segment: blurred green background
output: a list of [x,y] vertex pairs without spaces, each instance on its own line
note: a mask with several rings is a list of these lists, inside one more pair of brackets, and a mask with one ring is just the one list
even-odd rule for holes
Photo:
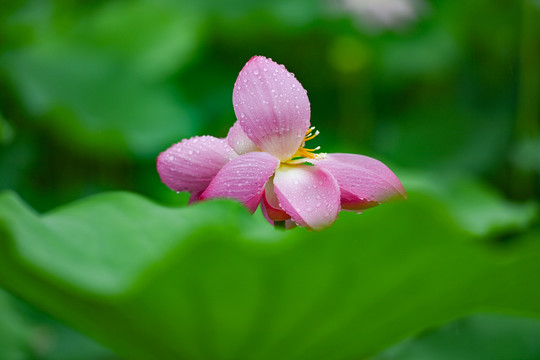
[[[450,213],[454,225],[482,243],[483,251],[507,252],[515,248],[516,237],[527,237],[531,243],[540,243],[537,211],[540,194],[540,1],[365,0],[181,1],[165,0],[105,1],[23,0],[0,2],[0,189],[12,190],[40,213],[91,195],[113,190],[132,191],[169,206],[185,206],[188,196],[172,192],[161,183],[154,166],[157,154],[185,137],[208,134],[223,138],[235,120],[232,104],[232,88],[239,71],[252,55],[265,55],[286,66],[307,89],[311,104],[312,124],[322,132],[317,139],[323,151],[359,153],[379,158],[393,169],[411,193],[427,194],[441,204],[432,206]],[[383,351],[377,345],[364,356],[381,359],[540,359],[540,309],[531,305],[531,313],[481,314],[454,320],[453,313],[395,338],[413,337]],[[83,325],[36,300],[5,277],[0,283],[9,291],[0,291],[0,359],[108,359],[131,358],[129,353]],[[117,355],[70,327],[73,326],[113,348]],[[385,247],[389,258],[400,255],[394,245]],[[528,273],[532,284],[540,281],[540,273]],[[6,213],[12,210],[8,201],[0,204]],[[517,297],[536,299],[525,291]],[[17,272],[7,265],[1,272]],[[198,358],[220,358],[216,353]],[[540,254],[527,248],[522,254]],[[256,227],[269,227],[258,221]],[[240,216],[238,221],[253,221]]]

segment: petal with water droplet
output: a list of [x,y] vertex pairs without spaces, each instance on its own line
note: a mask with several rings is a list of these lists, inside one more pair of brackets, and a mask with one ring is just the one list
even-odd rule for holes
[[339,184],[341,193],[341,205],[343,209],[361,211],[397,197],[401,197],[406,198],[406,193],[401,183],[395,174],[383,163],[373,158],[361,155],[336,153],[334,154],[328,154],[325,159],[309,161],[317,167],[325,170],[332,174]]
[[[335,220],[340,209],[340,194],[338,184],[331,174],[324,170],[313,166],[303,165],[290,166],[286,165],[282,165],[276,172],[273,180],[275,193],[283,210],[291,216],[292,220],[300,225],[317,230],[321,230],[331,225]],[[314,184],[320,184],[316,190],[308,190],[308,186],[312,186]],[[323,202],[326,206],[316,205]]]
[[185,139],[180,142],[173,145],[165,151],[160,154],[157,159],[157,170],[162,182],[174,191],[194,191],[196,192],[204,190],[223,166],[237,156],[233,149],[228,145],[226,139],[220,139],[210,136],[204,136]]
[[[233,90],[233,101],[235,113],[240,124],[247,136],[262,150],[272,154],[281,160],[288,160],[302,144],[305,133],[310,126],[310,104],[305,90],[295,77],[282,66],[262,56],[255,56],[249,60],[240,73]],[[249,91],[244,87],[238,86],[245,83],[249,84]]]
[[247,136],[240,125],[238,121],[236,121],[229,131],[227,137],[228,144],[234,149],[237,154],[241,155],[249,152],[260,151],[257,147]]
[[235,199],[241,202],[252,212],[254,212],[261,200],[266,183],[279,165],[279,160],[270,154],[263,152],[252,152],[241,155],[227,163],[219,172],[201,195],[200,200],[212,198],[226,198]]

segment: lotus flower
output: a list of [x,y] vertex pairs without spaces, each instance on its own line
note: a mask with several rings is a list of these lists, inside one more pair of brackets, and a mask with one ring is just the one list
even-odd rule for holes
[[341,0],[341,4],[347,12],[356,15],[362,25],[373,30],[394,29],[402,28],[416,21],[422,14],[426,13],[429,9],[428,3],[423,0]]
[[313,139],[320,133],[310,126],[310,105],[306,91],[292,73],[270,59],[256,55],[248,61],[237,78],[233,92],[233,104],[237,119],[225,139],[208,136],[194,137],[175,144],[158,156],[157,169],[163,183],[173,190],[192,192],[190,202],[214,198],[227,198],[240,200],[253,214],[260,204],[266,219],[273,225],[284,224],[288,227],[301,226],[316,230],[324,229],[334,222],[340,210],[351,210],[359,212],[394,198],[406,196],[403,186],[391,170],[377,160],[361,155],[316,153],[319,147],[310,149],[305,147],[307,142]]

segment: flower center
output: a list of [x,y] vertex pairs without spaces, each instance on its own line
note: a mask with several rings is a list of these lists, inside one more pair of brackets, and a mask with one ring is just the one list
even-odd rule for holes
[[320,145],[312,149],[305,147],[306,142],[313,139],[319,135],[319,131],[317,129],[314,133],[315,127],[310,127],[307,131],[301,146],[296,152],[289,160],[283,161],[283,163],[288,164],[301,164],[306,162],[305,160],[306,158],[311,159],[322,159],[326,157],[326,153],[321,153],[317,154],[313,152],[320,150]]

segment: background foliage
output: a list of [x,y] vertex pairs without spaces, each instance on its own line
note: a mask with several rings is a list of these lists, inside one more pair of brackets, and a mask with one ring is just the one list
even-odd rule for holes
[[[0,269],[0,359],[317,359],[536,359],[540,357],[540,229],[537,212],[540,195],[540,4],[536,1],[449,1],[380,0],[370,8],[371,0],[313,1],[186,1],[158,0],[75,2],[64,0],[20,0],[0,3],[0,190]],[[161,184],[154,167],[157,154],[182,138],[205,134],[224,137],[235,119],[231,103],[233,82],[245,62],[255,54],[271,57],[294,72],[310,96],[313,123],[321,132],[320,143],[324,151],[361,153],[381,159],[399,175],[409,193],[409,202],[385,205],[361,214],[342,214],[333,228],[318,234],[299,229],[283,233],[270,228],[258,213],[251,218],[237,205],[223,200],[186,208],[187,195],[174,193]]]

